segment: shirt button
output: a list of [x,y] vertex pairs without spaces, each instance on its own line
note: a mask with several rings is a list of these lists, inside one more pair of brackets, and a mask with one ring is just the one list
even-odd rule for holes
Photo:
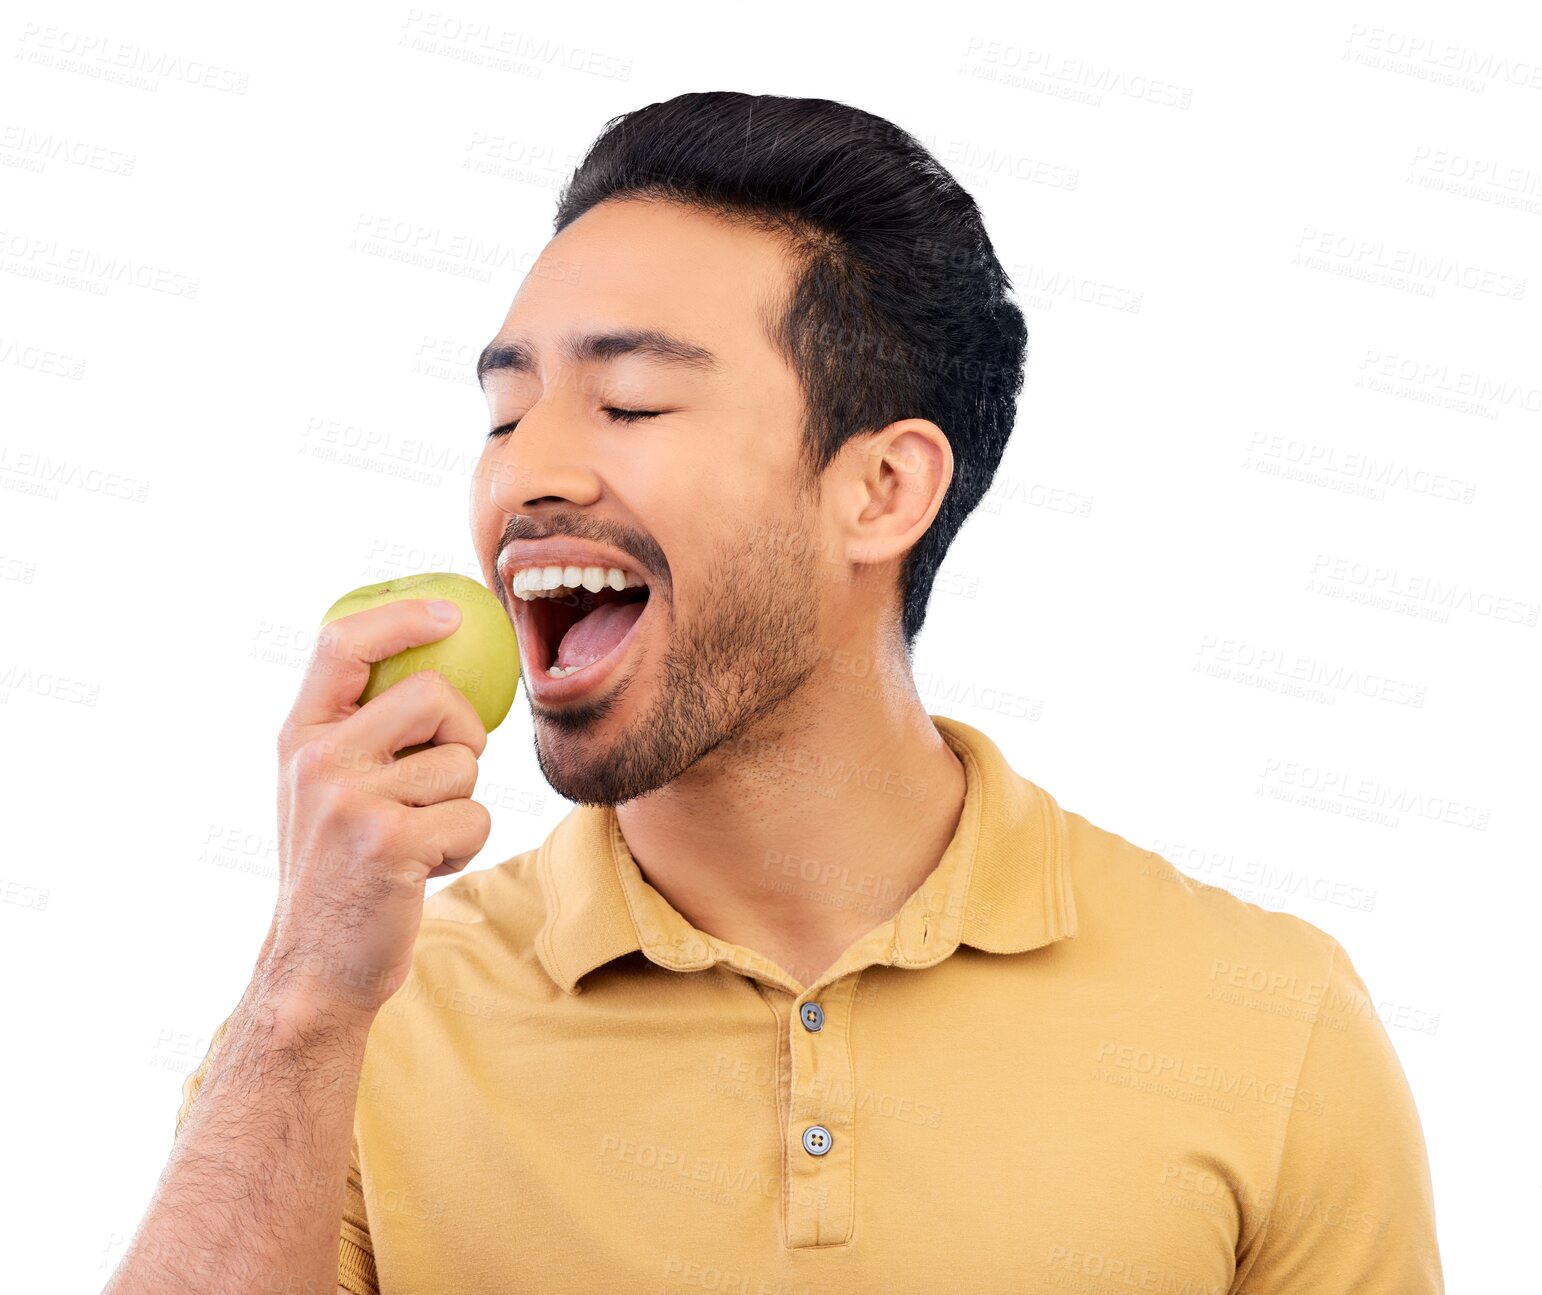
[[802,1145],[809,1154],[816,1156],[823,1156],[830,1150],[832,1143],[832,1136],[829,1130],[824,1126],[816,1124],[808,1127],[802,1135]]
[[822,1008],[818,1003],[809,1002],[802,1007],[800,1016],[805,1029],[811,1032],[815,1032],[821,1029],[824,1022],[824,1013]]

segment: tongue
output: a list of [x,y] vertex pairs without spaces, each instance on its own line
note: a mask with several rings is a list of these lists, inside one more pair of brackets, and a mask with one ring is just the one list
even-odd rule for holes
[[555,664],[564,668],[589,665],[608,654],[619,644],[641,615],[645,605],[643,601],[604,603],[570,627],[559,644]]

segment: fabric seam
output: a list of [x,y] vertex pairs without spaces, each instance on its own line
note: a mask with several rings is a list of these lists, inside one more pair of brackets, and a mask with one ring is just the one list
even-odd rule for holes
[[[1233,1290],[1241,1292],[1267,1242],[1266,1233],[1272,1221],[1296,1107],[1292,1102],[1284,1122],[1269,1199],[1269,1206],[1257,1225],[1246,1239],[1239,1238],[1239,1244],[1246,1245],[1256,1239],[1260,1242],[1252,1251],[1246,1267],[1235,1275]],[[1322,1014],[1320,1009],[1314,1016],[1292,1085],[1292,1091],[1297,1092],[1313,1044],[1318,1034],[1318,1027]],[[1329,961],[1324,981],[1325,985],[1331,985],[1340,947],[1337,941],[1331,941]]]

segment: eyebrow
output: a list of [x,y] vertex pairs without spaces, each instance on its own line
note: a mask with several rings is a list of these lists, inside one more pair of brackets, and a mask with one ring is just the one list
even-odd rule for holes
[[[705,347],[656,329],[638,328],[598,333],[569,334],[562,342],[562,353],[570,364],[603,363],[628,355],[638,355],[656,362],[695,369],[702,372],[716,372],[720,367],[718,357]],[[536,368],[533,349],[517,339],[496,339],[484,348],[477,362],[476,373],[479,385],[485,386],[485,375],[496,370],[508,370],[518,373],[533,373]]]

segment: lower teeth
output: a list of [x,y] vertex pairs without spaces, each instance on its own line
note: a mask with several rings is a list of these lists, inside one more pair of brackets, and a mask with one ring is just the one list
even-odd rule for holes
[[578,666],[564,667],[554,665],[547,667],[547,672],[549,676],[559,678],[564,677],[583,667]]

